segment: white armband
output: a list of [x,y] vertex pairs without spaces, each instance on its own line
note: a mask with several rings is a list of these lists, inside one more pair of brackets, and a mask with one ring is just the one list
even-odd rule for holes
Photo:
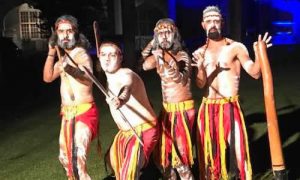
[[247,72],[249,70],[250,66],[252,66],[254,64],[252,60],[248,60],[248,61],[244,63],[244,68]]

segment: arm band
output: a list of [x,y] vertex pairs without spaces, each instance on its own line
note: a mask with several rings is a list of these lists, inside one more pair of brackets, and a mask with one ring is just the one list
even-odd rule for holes
[[253,61],[252,60],[248,60],[248,61],[244,63],[244,68],[247,72],[249,70],[250,66],[254,65],[253,64]]

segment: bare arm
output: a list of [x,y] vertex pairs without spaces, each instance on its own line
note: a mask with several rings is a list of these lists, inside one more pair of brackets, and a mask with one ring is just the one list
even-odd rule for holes
[[56,52],[55,48],[54,48],[49,45],[49,49],[47,59],[46,57],[46,61],[44,65],[43,74],[43,80],[48,83],[49,83],[53,81],[60,76],[60,74],[62,71],[61,61],[60,63],[59,61],[55,63]]
[[84,49],[81,49],[75,56],[73,59],[74,60],[76,64],[72,63],[72,61],[69,65],[66,61],[64,64],[64,69],[66,73],[67,73],[81,83],[86,85],[89,86],[93,84],[92,80],[86,75],[85,70],[83,67],[83,66],[89,71],[93,74],[92,61],[90,57]]
[[122,80],[122,86],[119,93],[118,92],[118,97],[122,102],[122,104],[124,104],[128,101],[131,94],[133,83],[133,76],[132,72],[127,72],[123,74],[122,77],[121,82]]
[[120,108],[122,106],[127,103],[130,97],[132,90],[133,80],[132,73],[126,73],[122,75],[120,82],[122,82],[121,88],[117,96],[110,94],[110,97],[106,99],[107,103],[114,107],[116,109]]
[[196,84],[199,88],[203,88],[205,85],[207,80],[207,76],[204,65],[203,66],[204,59],[203,54],[199,51],[201,50],[198,50],[193,53],[193,58],[192,58],[194,63],[191,65],[197,67],[197,69]]
[[154,40],[151,40],[144,49],[141,53],[142,55],[142,57],[144,61],[142,67],[143,65],[143,70],[150,70],[155,68],[156,66],[156,60],[154,56],[153,54],[152,56],[153,44]]
[[[255,61],[250,60],[247,49],[245,55],[245,50],[239,51],[242,53],[238,55],[238,57],[242,65],[242,66],[249,75],[256,79],[258,79],[261,75],[261,71],[258,58],[257,41],[255,43],[254,41],[253,47],[255,54]],[[268,33],[267,31],[264,35],[263,39],[260,34],[258,37],[258,41],[264,41],[266,43],[267,47],[271,47],[272,45],[273,44],[269,43],[272,37],[268,35]]]
[[203,64],[201,65],[200,66],[197,71],[196,81],[196,85],[200,88],[203,88],[205,86],[207,79],[206,71],[205,70]]
[[144,59],[143,66],[142,64],[143,70],[147,71],[148,70],[150,70],[156,68],[156,60],[154,56],[152,55]]
[[191,61],[187,53],[183,51],[180,51],[177,56],[173,58],[177,58],[179,59],[178,61],[175,59],[170,60],[169,65],[170,66],[166,66],[166,70],[168,75],[173,81],[177,83],[181,83],[182,85],[186,85],[190,76],[191,65]]
[[237,57],[241,64],[244,70],[252,77],[256,79],[258,79],[261,75],[260,67],[259,62],[257,58],[256,52],[255,55],[255,61],[251,60],[251,57],[250,59],[248,51],[244,45],[240,44],[239,44],[237,48],[235,49],[237,53]]

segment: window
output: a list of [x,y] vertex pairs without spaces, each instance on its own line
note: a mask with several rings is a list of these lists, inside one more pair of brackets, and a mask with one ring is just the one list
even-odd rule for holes
[[29,11],[21,11],[19,12],[20,22],[20,30],[21,38],[24,39],[40,39],[45,38],[45,34],[43,33],[42,32],[40,28],[41,22],[40,18],[39,20],[40,11],[38,10],[32,10],[32,9]]

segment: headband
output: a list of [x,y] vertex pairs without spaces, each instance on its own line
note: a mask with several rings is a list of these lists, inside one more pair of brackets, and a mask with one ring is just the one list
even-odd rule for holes
[[177,29],[176,28],[173,24],[167,23],[161,22],[163,23],[158,24],[154,29],[155,34],[156,33],[161,30],[164,29],[168,29],[168,30],[173,32]]

